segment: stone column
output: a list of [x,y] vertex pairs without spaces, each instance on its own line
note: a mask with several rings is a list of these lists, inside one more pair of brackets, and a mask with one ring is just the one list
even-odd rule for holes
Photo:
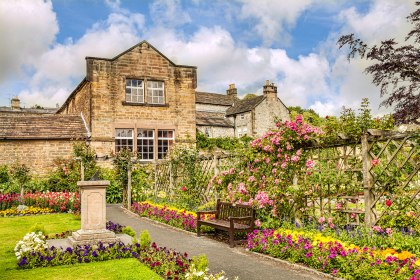
[[104,243],[113,243],[119,241],[115,234],[115,233],[106,229],[106,188],[110,185],[109,181],[80,181],[76,184],[79,186],[81,193],[81,229],[73,233],[69,238],[71,245],[77,245],[92,244],[100,241]]

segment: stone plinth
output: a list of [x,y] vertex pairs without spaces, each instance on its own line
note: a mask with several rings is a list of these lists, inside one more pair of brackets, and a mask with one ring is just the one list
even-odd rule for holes
[[106,189],[109,185],[109,181],[80,181],[76,184],[79,186],[81,194],[81,229],[73,233],[68,239],[72,245],[82,245],[95,243],[100,241],[103,243],[114,243],[119,241],[114,232],[110,231],[106,229]]

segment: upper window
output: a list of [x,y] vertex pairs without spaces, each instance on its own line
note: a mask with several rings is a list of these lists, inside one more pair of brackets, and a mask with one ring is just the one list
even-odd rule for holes
[[147,102],[151,104],[163,104],[165,103],[164,92],[164,82],[160,81],[148,81],[147,84],[147,93],[148,99],[147,97]]
[[135,103],[144,103],[144,84],[142,80],[131,79],[127,79],[126,82],[126,87],[125,94],[126,92],[125,98],[126,102]]
[[116,147],[116,152],[118,152],[122,150],[123,149],[129,149],[127,150],[133,151],[133,139],[134,141],[133,134],[133,129],[116,129],[115,143]]

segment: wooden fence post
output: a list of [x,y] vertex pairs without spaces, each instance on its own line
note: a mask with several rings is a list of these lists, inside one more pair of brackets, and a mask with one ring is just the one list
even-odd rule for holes
[[131,165],[132,167],[131,161],[129,164],[128,162],[128,167],[127,174],[128,178],[127,189],[127,209],[130,210],[131,210],[131,190],[132,178],[132,174]]
[[169,170],[169,193],[172,194],[174,190],[174,180],[173,167],[171,162],[169,162],[169,168],[168,166]]
[[216,153],[215,155],[214,153],[214,175],[218,175],[219,173],[219,158]]
[[369,152],[370,147],[369,146],[368,138],[368,134],[366,133],[362,135],[361,140],[362,149],[363,175],[364,196],[365,208],[365,223],[366,227],[371,227],[375,223],[374,218],[372,206],[373,200],[373,195],[372,191],[373,185],[373,178],[370,172],[371,162]]
[[158,190],[158,164],[156,160],[154,163],[154,182],[155,180],[154,185],[155,185],[154,188],[154,193],[155,199],[157,198]]

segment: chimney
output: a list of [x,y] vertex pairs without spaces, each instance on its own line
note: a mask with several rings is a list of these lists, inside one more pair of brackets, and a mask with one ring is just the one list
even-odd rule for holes
[[227,88],[226,92],[228,96],[233,96],[231,97],[237,98],[237,87],[236,89],[235,84],[230,84],[228,90]]
[[270,84],[269,80],[266,80],[266,84],[263,87],[263,95],[268,97],[275,98],[277,97],[277,86],[273,83]]
[[20,106],[20,99],[17,97],[13,97],[11,100],[11,107],[14,111],[15,110],[22,108]]

